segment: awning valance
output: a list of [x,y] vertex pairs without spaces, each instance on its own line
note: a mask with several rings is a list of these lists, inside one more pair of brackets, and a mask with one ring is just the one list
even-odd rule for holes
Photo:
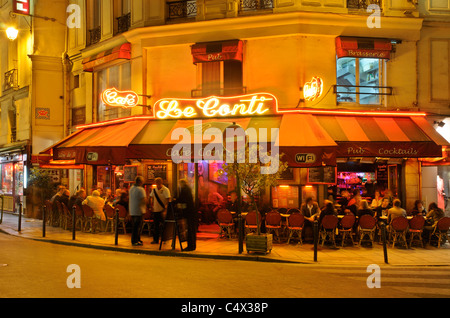
[[433,128],[423,117],[393,117],[371,116],[316,116],[319,122],[338,145],[336,157],[372,157],[395,158],[409,158],[438,157],[442,156],[442,146],[448,144]]
[[370,58],[389,59],[392,49],[392,45],[390,40],[386,39],[366,38],[350,37],[343,37],[339,36],[341,37],[336,37],[336,53],[338,58],[347,57],[366,58]]
[[191,49],[194,64],[208,62],[224,61],[229,60],[233,60],[242,61],[243,57],[243,42],[239,40],[231,40],[231,41],[200,43],[193,45]]
[[83,70],[87,72],[92,72],[95,67],[99,66],[108,62],[113,61],[117,59],[124,59],[131,60],[131,43],[125,43],[108,50],[104,51],[93,56],[85,58],[82,62],[83,66]]

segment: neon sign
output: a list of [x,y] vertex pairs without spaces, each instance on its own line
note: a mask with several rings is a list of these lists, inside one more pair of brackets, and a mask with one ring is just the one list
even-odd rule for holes
[[115,88],[110,88],[102,92],[101,98],[103,103],[109,106],[116,107],[130,108],[137,106],[139,97],[135,92],[131,91],[119,91]]
[[269,115],[277,112],[278,102],[274,95],[267,93],[257,93],[247,95],[228,97],[221,97],[213,96],[201,99],[174,99],[168,98],[157,101],[154,107],[154,113],[157,119],[198,118],[230,117],[262,115]]
[[306,83],[303,87],[303,91],[304,97],[306,101],[313,101],[320,97],[322,93],[323,89],[323,82],[321,78],[317,77],[313,77],[311,81]]

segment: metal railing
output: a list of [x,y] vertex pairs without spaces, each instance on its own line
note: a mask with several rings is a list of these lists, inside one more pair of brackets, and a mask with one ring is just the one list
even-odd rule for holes
[[212,89],[214,88],[202,89],[203,88],[191,90],[191,97],[194,98],[213,96],[229,96],[246,94],[247,92],[247,87],[243,87],[225,88],[221,87],[223,88]]
[[267,9],[273,9],[274,5],[273,2],[275,1],[271,0],[241,0],[240,2],[239,11],[253,11]]
[[367,9],[368,6],[372,4],[378,5],[380,8],[381,10],[382,4],[382,0],[347,0],[347,8],[352,9]]
[[183,1],[174,1],[166,2],[168,6],[168,18],[169,20],[185,18],[195,18],[197,14],[197,7],[196,0],[185,0]]
[[5,91],[12,88],[18,88],[18,71],[17,69],[13,69],[6,72],[5,71],[4,78],[4,85],[3,90]]
[[116,18],[118,23],[118,28],[117,33],[122,33],[128,31],[131,25],[131,13],[128,13],[126,14]]
[[90,45],[97,43],[101,40],[101,28],[100,26],[89,30],[90,40]]

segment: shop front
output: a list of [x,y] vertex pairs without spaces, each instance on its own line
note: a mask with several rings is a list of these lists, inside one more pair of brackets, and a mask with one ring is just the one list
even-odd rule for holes
[[[269,208],[297,208],[311,195],[322,205],[324,199],[336,199],[345,190],[352,192],[356,190],[369,198],[373,197],[375,191],[389,191],[408,202],[416,200],[408,196],[410,168],[409,161],[417,163],[419,158],[442,156],[442,146],[447,144],[427,122],[423,113],[335,111],[296,109],[279,109],[276,97],[268,92],[229,97],[213,97],[194,99],[163,98],[154,104],[153,115],[134,116],[79,126],[77,132],[50,148],[54,160],[72,160],[75,164],[92,167],[91,177],[87,178],[86,188],[127,189],[137,175],[144,176],[148,192],[156,177],[161,177],[175,197],[177,190],[177,181],[181,178],[187,178],[195,190],[195,197],[199,205],[211,207],[223,203],[235,186],[235,178],[218,173],[226,161],[223,150],[225,132],[230,127],[238,127],[245,131],[247,141],[262,145],[271,150],[277,149],[289,166],[276,187],[263,192],[258,203]],[[421,170],[416,170],[413,174],[418,177]],[[414,197],[421,195],[415,192]]]

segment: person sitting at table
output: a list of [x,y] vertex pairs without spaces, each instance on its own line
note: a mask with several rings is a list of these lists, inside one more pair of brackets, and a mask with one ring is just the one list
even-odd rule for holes
[[395,218],[402,216],[405,217],[407,216],[406,211],[402,208],[401,207],[401,201],[398,199],[394,199],[393,203],[393,207],[388,210],[388,218],[387,220],[389,225]]
[[339,206],[340,205],[342,213],[346,209],[349,202],[350,197],[350,193],[346,190],[342,190],[344,191],[341,191],[341,198],[338,202]]
[[426,216],[425,215],[426,221],[423,231],[423,237],[425,242],[427,242],[431,233],[433,232],[439,220],[445,216],[445,215],[444,211],[440,208],[439,208],[435,202],[429,203],[428,212]]
[[323,209],[320,213],[319,220],[319,226],[321,225],[323,218],[327,215],[333,215],[337,216],[338,215],[337,212],[334,207],[332,202],[327,200],[328,201],[325,205]]
[[363,214],[364,215],[368,214],[366,215],[374,216],[374,212],[373,210],[369,208],[369,204],[368,204],[367,200],[361,200],[360,205],[357,211],[356,212],[356,216],[360,218]]
[[375,215],[378,220],[380,220],[380,217],[387,216],[388,214],[388,210],[392,207],[390,203],[390,201],[388,197],[384,197],[381,202],[381,205],[376,208],[375,211]]
[[414,216],[418,215],[425,216],[426,216],[427,213],[425,207],[424,208],[423,203],[421,200],[417,200],[414,202],[414,206],[411,212],[411,215]]
[[372,200],[370,208],[374,209],[381,205],[383,197],[382,199],[381,195],[379,190],[375,191],[375,195],[373,199]]
[[[87,197],[82,203],[83,205],[87,205],[92,208],[95,218],[101,220],[102,222],[106,221],[106,218],[103,210],[105,202],[100,196],[100,195],[99,191],[95,190],[91,193],[93,194]],[[91,231],[95,231],[95,227]]]
[[121,205],[124,206],[127,211],[128,211],[129,202],[128,193],[124,191],[122,192],[121,193],[119,198],[113,205],[115,208],[117,205]]
[[234,190],[232,191],[231,191],[229,195],[230,195],[230,199],[226,204],[226,209],[231,212],[237,212],[238,208],[238,196],[236,191]]
[[352,197],[347,206],[344,210],[345,213],[349,213],[350,212],[354,214],[356,217],[357,210],[359,209],[361,200],[362,200],[361,195],[360,195],[358,190],[355,190],[354,196]]

